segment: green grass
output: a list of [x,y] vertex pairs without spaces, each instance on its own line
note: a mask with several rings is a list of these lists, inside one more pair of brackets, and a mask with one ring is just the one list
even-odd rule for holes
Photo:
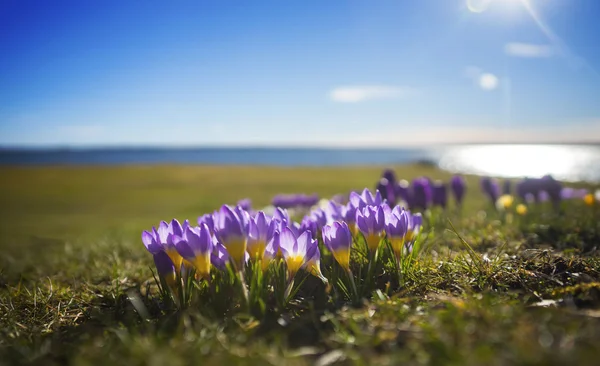
[[[326,197],[374,185],[383,167],[321,168],[288,168],[196,166],[143,166],[135,167],[0,167],[0,364],[189,364],[260,363],[313,364],[344,363],[493,365],[510,364],[596,364],[600,353],[600,283],[600,210],[576,201],[565,203],[559,216],[548,207],[532,208],[525,218],[516,217],[506,224],[479,192],[478,177],[468,177],[469,189],[462,215],[448,215],[460,236],[474,249],[471,253],[442,218],[431,226],[430,252],[419,261],[405,287],[388,296],[384,290],[358,308],[342,304],[306,310],[267,318],[262,322],[240,315],[219,320],[195,309],[162,315],[157,297],[146,293],[146,285],[152,281],[152,260],[140,241],[140,232],[165,219],[189,219],[249,196],[257,208],[267,204],[275,193],[313,192]],[[427,166],[414,165],[395,168],[399,177],[409,179],[421,174],[447,180],[450,175]],[[142,300],[151,317],[144,321],[136,310],[137,301]],[[538,306],[542,300],[552,300],[549,307]]]

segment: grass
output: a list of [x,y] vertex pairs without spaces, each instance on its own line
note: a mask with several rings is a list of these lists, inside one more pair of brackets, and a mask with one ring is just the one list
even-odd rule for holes
[[[522,364],[596,364],[599,356],[600,330],[600,211],[581,202],[565,202],[560,216],[547,207],[530,208],[528,216],[507,221],[496,213],[478,190],[478,177],[468,177],[469,189],[462,215],[448,214],[457,232],[452,232],[446,219],[438,219],[430,226],[429,253],[416,263],[412,276],[403,288],[388,295],[384,288],[361,306],[337,305],[311,308],[312,301],[299,305],[300,311],[265,318],[262,322],[241,315],[219,319],[193,308],[163,315],[157,297],[145,292],[152,279],[152,260],[141,244],[140,232],[167,218],[189,219],[249,196],[257,208],[267,204],[275,193],[313,192],[326,197],[364,187],[373,187],[383,167],[321,168],[290,168],[191,166],[137,166],[125,167],[1,167],[0,200],[0,364],[129,364],[282,364],[382,363],[485,365]],[[426,165],[396,166],[397,176],[409,179],[419,175],[448,180],[449,175]],[[305,287],[322,294],[319,281],[310,277]],[[149,312],[147,320],[139,315],[142,308]]]

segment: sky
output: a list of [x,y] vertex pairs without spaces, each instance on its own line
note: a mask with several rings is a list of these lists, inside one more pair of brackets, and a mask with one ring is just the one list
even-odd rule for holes
[[600,142],[600,0],[339,0],[268,1],[256,0],[136,1],[60,1],[0,0],[0,146],[34,147],[67,146],[375,146],[395,147],[455,142]]

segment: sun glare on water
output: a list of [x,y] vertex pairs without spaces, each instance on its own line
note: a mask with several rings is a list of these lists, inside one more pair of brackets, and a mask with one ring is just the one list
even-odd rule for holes
[[508,177],[540,177],[551,173],[556,179],[572,180],[587,180],[596,181],[600,179],[596,166],[600,163],[599,146],[525,145],[475,145],[473,146],[460,146],[449,148],[442,156],[439,163],[441,168],[459,172]]

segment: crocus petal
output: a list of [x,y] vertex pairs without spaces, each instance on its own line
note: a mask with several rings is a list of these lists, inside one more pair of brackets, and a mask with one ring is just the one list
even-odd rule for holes
[[157,242],[156,237],[151,233],[147,231],[143,231],[142,234],[142,241],[146,248],[150,253],[154,254],[162,250],[163,249],[161,245]]

